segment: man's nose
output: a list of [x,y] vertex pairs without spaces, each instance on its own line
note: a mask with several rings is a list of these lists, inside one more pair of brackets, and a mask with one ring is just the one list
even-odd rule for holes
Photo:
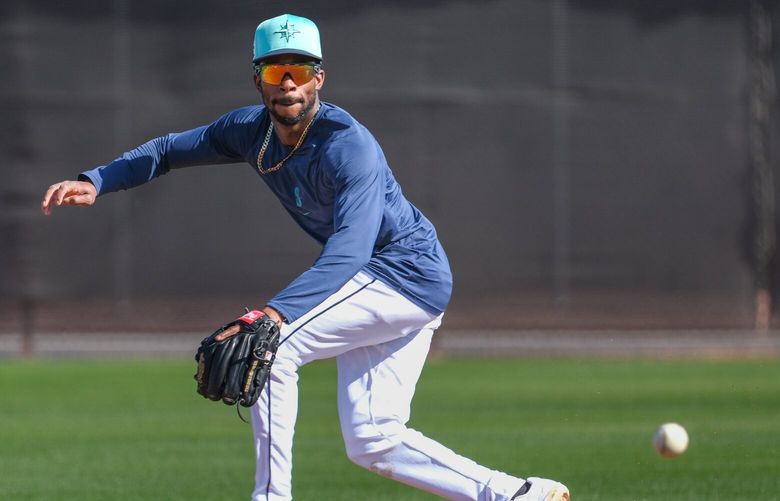
[[283,77],[279,85],[280,89],[287,91],[294,90],[297,86],[289,72],[287,72]]

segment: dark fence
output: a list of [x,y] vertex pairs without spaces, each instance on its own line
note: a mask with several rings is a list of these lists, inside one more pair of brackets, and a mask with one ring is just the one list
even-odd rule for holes
[[[320,250],[292,222],[248,165],[192,168],[170,174],[138,189],[105,197],[91,210],[64,209],[45,219],[37,207],[47,185],[107,161],[150,138],[210,122],[228,110],[259,101],[250,79],[251,37],[258,21],[287,11],[313,18],[321,28],[328,77],[322,98],[346,108],[377,136],[408,198],[436,224],[456,276],[451,325],[540,326],[752,326],[756,288],[772,290],[776,150],[774,74],[778,52],[770,42],[780,9],[771,1],[594,0],[231,2],[195,0],[186,3],[118,0],[112,2],[19,0],[0,5],[0,83],[2,182],[0,186],[0,293],[3,299],[1,330],[161,325],[185,304],[258,304],[307,268]],[[193,305],[209,324],[222,322]]]

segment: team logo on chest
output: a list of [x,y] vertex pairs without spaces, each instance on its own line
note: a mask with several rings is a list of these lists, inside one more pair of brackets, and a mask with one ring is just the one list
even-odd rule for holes
[[311,212],[309,211],[302,210],[303,206],[303,202],[302,197],[300,186],[296,186],[293,191],[295,202],[296,207],[299,209],[299,213],[305,216]]
[[302,203],[301,192],[300,187],[296,186],[294,189],[293,194],[294,192],[295,202],[297,207],[300,208],[302,207]]

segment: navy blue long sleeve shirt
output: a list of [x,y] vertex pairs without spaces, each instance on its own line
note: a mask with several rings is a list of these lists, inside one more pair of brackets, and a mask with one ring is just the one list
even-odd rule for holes
[[[323,102],[304,142],[279,171],[259,175],[299,226],[322,245],[323,249],[315,263],[267,303],[292,322],[319,304],[360,271],[379,279],[427,311],[438,314],[445,310],[451,294],[452,279],[447,258],[430,221],[405,198],[389,167],[379,145],[369,131],[343,110]],[[257,157],[271,120],[264,106],[250,106],[232,111],[208,125],[154,139],[124,154],[109,164],[82,173],[79,177],[93,182],[99,195],[138,186],[174,169],[196,165],[248,162],[257,171]],[[281,143],[274,132],[264,155],[263,169],[267,169],[286,157],[293,148]]]

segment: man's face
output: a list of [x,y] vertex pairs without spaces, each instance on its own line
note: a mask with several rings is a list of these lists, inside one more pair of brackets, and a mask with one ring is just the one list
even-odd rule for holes
[[[290,73],[286,73],[279,84],[266,83],[262,80],[261,75],[255,75],[255,84],[261,94],[263,102],[273,116],[281,123],[285,125],[294,125],[304,119],[314,107],[318,99],[318,92],[324,82],[324,70],[320,70],[311,80],[305,83],[297,82]],[[288,54],[268,58],[262,61],[263,64],[285,64],[310,63],[314,61],[303,56]]]

